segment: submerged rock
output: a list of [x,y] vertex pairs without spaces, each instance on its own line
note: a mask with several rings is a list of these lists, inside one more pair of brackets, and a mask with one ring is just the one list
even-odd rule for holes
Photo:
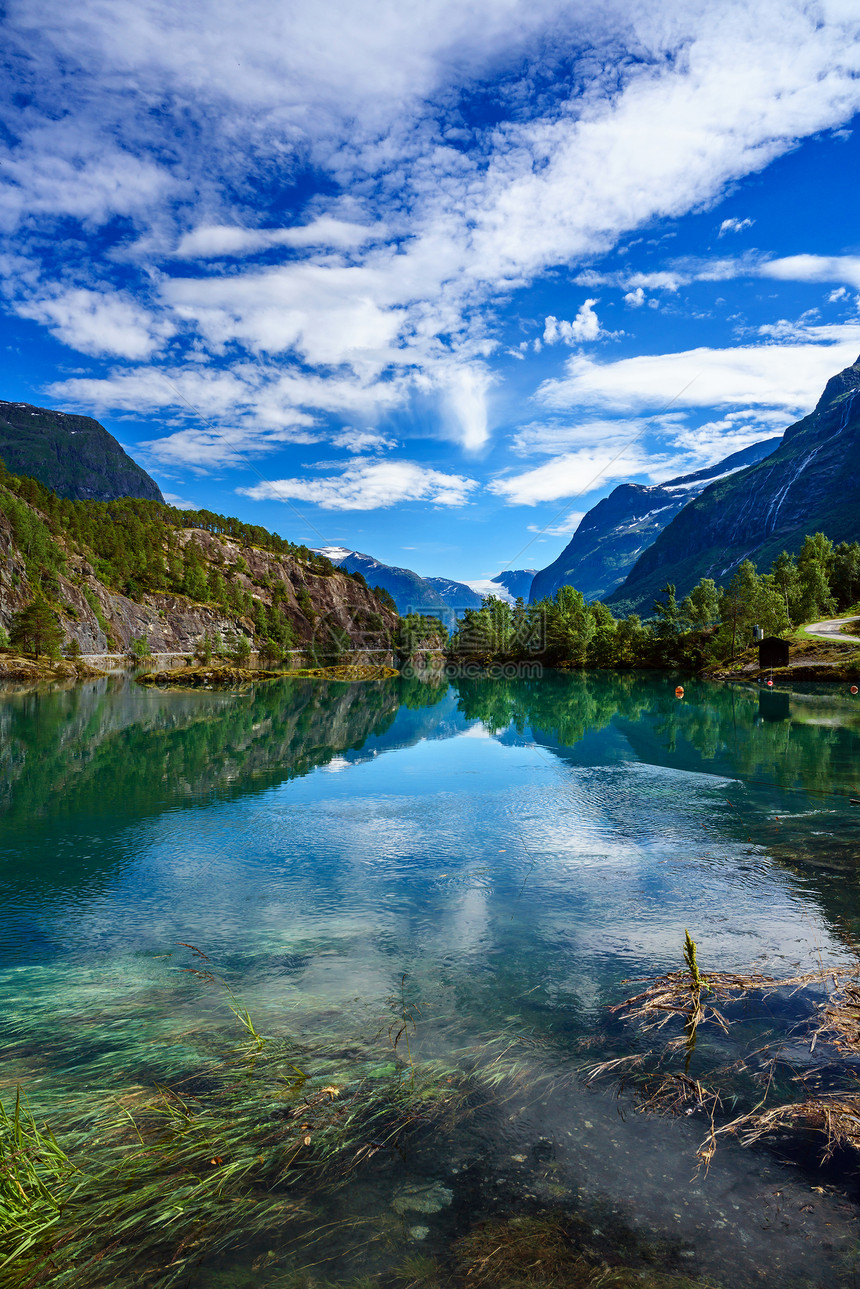
[[392,1201],[392,1207],[397,1213],[416,1212],[430,1214],[438,1212],[452,1203],[453,1193],[450,1189],[438,1181],[428,1185],[416,1184],[406,1186],[400,1189]]

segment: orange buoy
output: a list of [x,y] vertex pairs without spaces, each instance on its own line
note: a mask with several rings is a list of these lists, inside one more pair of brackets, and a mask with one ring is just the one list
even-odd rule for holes
[[853,695],[857,695],[858,693],[858,688],[856,685],[852,685],[850,689],[850,693]]
[[685,692],[683,687],[679,685],[675,689],[675,693],[676,697],[680,698],[684,697]]

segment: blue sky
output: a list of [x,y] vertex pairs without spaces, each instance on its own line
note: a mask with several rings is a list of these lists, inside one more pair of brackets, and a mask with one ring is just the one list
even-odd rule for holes
[[0,269],[4,365],[0,397],[97,415],[174,499],[236,514],[309,544],[344,544],[425,573],[477,581],[507,567],[544,566],[559,553],[582,512],[623,479],[653,482],[701,467],[781,429],[814,406],[826,379],[860,354],[860,129],[860,15],[855,0],[651,3],[526,0],[318,0],[311,6],[208,0],[186,7],[160,0],[13,0],[6,10],[0,139]]

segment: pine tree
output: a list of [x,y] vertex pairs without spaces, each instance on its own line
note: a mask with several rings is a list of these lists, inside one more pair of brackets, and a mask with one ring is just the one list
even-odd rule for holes
[[58,624],[56,613],[44,599],[35,598],[28,605],[13,616],[10,633],[10,641],[12,645],[24,651],[33,652],[37,659],[43,653],[52,658],[58,657],[65,634]]

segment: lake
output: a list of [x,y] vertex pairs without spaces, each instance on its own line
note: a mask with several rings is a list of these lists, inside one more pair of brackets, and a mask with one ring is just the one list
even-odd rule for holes
[[[621,1285],[856,1286],[860,1272],[856,1161],[844,1151],[822,1164],[815,1136],[782,1135],[747,1148],[726,1135],[707,1169],[696,1159],[710,1116],[695,1100],[673,1116],[647,1111],[637,1079],[589,1072],[604,1062],[648,1053],[631,1071],[659,1065],[723,1091],[716,1127],[742,1111],[799,1097],[800,1079],[848,1077],[830,1052],[810,1052],[802,1028],[824,999],[820,984],[741,1004],[727,1033],[703,1024],[692,1051],[664,1054],[679,1025],[649,1032],[607,1009],[644,987],[625,983],[680,969],[686,928],[697,944],[700,969],[781,976],[853,964],[860,939],[860,806],[860,704],[837,686],[774,693],[687,680],[682,700],[667,674],[549,673],[529,679],[398,679],[350,684],[287,678],[236,692],[159,692],[113,677],[61,691],[5,692],[0,699],[3,761],[0,844],[0,1092],[8,1111],[19,1083],[38,1122],[47,1120],[70,1150],[93,1151],[101,1116],[172,1086],[185,1088],[184,1132],[208,1097],[226,1096],[221,1070],[236,1057],[230,1096],[241,1096],[248,1169],[233,1204],[213,1252],[201,1227],[185,1249],[175,1283],[203,1289],[285,1285],[597,1284],[613,1268]],[[110,1272],[65,1270],[60,1250],[51,1284],[161,1284],[150,1262]],[[324,1131],[355,1134],[337,1169],[326,1171],[313,1154],[334,1109]],[[268,1164],[284,1146],[275,1123],[289,1123],[300,1155],[287,1181]],[[216,1170],[230,1148],[211,1135],[203,1152]],[[164,1229],[191,1220],[180,1201]],[[561,1248],[563,1269],[537,1271]]]

